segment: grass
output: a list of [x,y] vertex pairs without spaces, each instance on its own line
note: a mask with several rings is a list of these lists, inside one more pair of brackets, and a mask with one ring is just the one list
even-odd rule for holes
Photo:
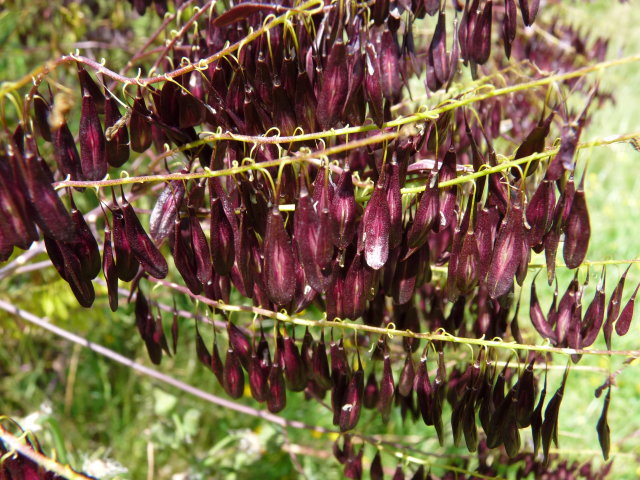
[[[0,346],[0,410],[36,431],[43,445],[76,468],[104,468],[99,478],[108,478],[107,471],[122,479],[295,478],[299,476],[287,451],[307,449],[295,457],[308,478],[341,479],[342,471],[329,450],[335,436],[283,429],[209,404],[135,374],[131,369],[111,363],[87,350],[72,345],[1,313],[0,326],[4,340]],[[638,230],[640,177],[633,173],[640,155],[629,146],[622,144],[580,152],[579,163],[589,165],[586,186],[593,230],[588,257],[593,260],[638,258],[640,250]],[[114,315],[107,310],[103,290],[90,315],[79,307],[64,282],[50,269],[0,280],[1,295],[17,305],[144,364],[149,364],[143,345],[135,332],[132,307],[123,307]],[[603,374],[577,369],[571,373],[560,415],[560,450],[570,458],[580,461],[601,459],[595,428],[603,402],[592,394],[604,379]],[[637,478],[640,474],[640,387],[637,360],[617,375],[609,415],[612,436],[613,478]],[[640,70],[636,64],[607,71],[601,78],[602,89],[616,91],[617,104],[606,104],[595,113],[594,121],[583,134],[583,140],[640,130],[640,120],[633,106],[639,105]],[[640,31],[634,27],[640,20],[637,8],[598,0],[587,5],[559,5],[548,8],[570,9],[577,23],[588,24],[593,31],[612,38],[611,55],[639,53]],[[214,377],[198,364],[195,354],[192,321],[184,319],[178,356],[164,360],[160,369],[214,394],[225,396]],[[360,426],[368,435],[391,431],[422,450],[448,455],[467,452],[451,447],[450,432],[446,434],[447,449],[439,449],[431,428],[404,422],[395,409],[388,427],[384,428],[375,413],[365,412]],[[284,416],[331,428],[326,411],[315,403],[290,394]],[[40,62],[43,58],[27,58],[14,46],[2,45],[11,55],[0,56],[1,76],[10,80]],[[637,318],[628,336],[614,339],[614,349],[637,349],[640,330]],[[579,364],[615,371],[623,367],[621,359],[585,357]],[[640,278],[637,265],[630,271],[624,300]],[[608,268],[608,293],[622,272],[623,266]],[[555,390],[562,374],[554,370],[550,375],[550,392]],[[599,271],[591,271],[592,282],[584,297],[590,301]],[[390,455],[382,458],[388,470],[396,467]],[[372,448],[365,451],[365,466],[373,458]],[[12,13],[1,13],[0,22],[9,20]],[[562,289],[570,277],[564,272],[561,282]],[[451,459],[434,457],[438,463],[448,463]],[[76,39],[68,38],[61,43],[64,47]],[[247,395],[240,402],[253,405]],[[521,323],[528,324],[525,308]]]

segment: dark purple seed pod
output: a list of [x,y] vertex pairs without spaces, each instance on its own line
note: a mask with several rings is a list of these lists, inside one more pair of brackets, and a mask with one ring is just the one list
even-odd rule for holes
[[287,305],[292,301],[295,290],[294,252],[289,235],[285,230],[283,220],[277,206],[273,206],[268,215],[267,226],[264,241],[264,275],[267,295],[271,301],[279,305]]
[[607,307],[606,318],[603,329],[605,341],[607,349],[611,350],[611,337],[614,327],[614,323],[617,319],[620,311],[622,298],[626,277],[631,265],[629,265],[621,277],[613,292],[612,293]]
[[228,274],[233,266],[234,256],[235,258],[234,233],[233,228],[225,214],[222,202],[219,198],[212,198],[211,203],[210,232],[212,262],[214,270],[220,275],[224,275]]
[[632,295],[621,312],[618,318],[615,323],[615,328],[616,332],[620,337],[628,333],[633,316],[634,311],[635,299],[640,285],[639,283]]
[[377,271],[384,266],[389,256],[390,214],[385,191],[379,181],[365,209],[362,221],[363,229],[361,240],[364,255],[367,265]]
[[339,425],[341,432],[349,431],[356,427],[360,416],[362,406],[364,389],[364,372],[358,358],[358,365],[354,371],[349,382],[344,395],[343,402],[340,408]]
[[249,360],[248,369],[248,379],[252,397],[259,402],[263,402],[267,399],[268,391],[268,370],[266,371],[262,368],[261,361],[256,352],[253,352]]
[[389,354],[386,353],[383,360],[383,371],[380,383],[379,398],[378,407],[384,424],[388,422],[395,395],[395,384],[391,368],[391,362]]
[[[318,261],[319,247],[321,228],[319,217],[314,207],[312,199],[308,193],[305,181],[301,179],[300,186],[300,192],[294,216],[294,234],[298,257],[304,270],[305,276],[311,287],[316,291],[322,293],[328,288],[331,278],[323,267]],[[331,252],[334,246],[330,244]]]
[[269,390],[267,398],[267,404],[268,410],[272,413],[279,413],[286,405],[286,396],[285,379],[283,373],[283,369],[281,356],[278,350],[276,350],[273,363],[270,368],[268,379],[269,386]]
[[[197,320],[195,324],[196,340],[196,353],[199,360],[202,364],[208,368],[212,368],[212,356],[209,352],[203,340],[199,331],[198,324]],[[222,368],[220,372],[222,374]],[[215,346],[215,339],[214,344]]]
[[535,362],[534,358],[525,368],[518,381],[516,411],[516,421],[518,428],[524,428],[530,425],[535,406],[535,380],[533,372],[533,366]]
[[591,302],[588,307],[583,320],[581,330],[581,343],[580,348],[585,348],[592,345],[595,341],[604,321],[605,305],[605,294],[606,272],[603,266],[602,276],[596,288],[596,292]]
[[316,118],[317,102],[315,94],[306,72],[300,71],[297,76],[294,103],[294,108],[297,124],[301,126],[305,132],[312,132],[317,130],[317,122]]
[[370,470],[370,476],[371,480],[383,480],[384,476],[384,473],[381,460],[380,452],[377,451],[375,456],[371,463]]
[[95,299],[95,292],[90,279],[83,276],[82,265],[77,255],[70,247],[65,244],[45,235],[44,240],[46,250],[56,269],[62,278],[67,281],[79,304],[86,308],[91,307]]
[[404,480],[405,478],[405,474],[401,464],[398,464],[394,472],[394,475],[392,476],[392,480]]
[[403,218],[401,189],[400,168],[395,153],[391,161],[387,165],[386,174],[386,202],[388,206],[390,219],[389,246],[392,249],[397,247],[401,244],[403,236],[402,219]]
[[52,138],[51,129],[48,121],[51,108],[48,102],[37,92],[32,99],[34,113],[33,118],[33,122],[35,133],[46,141],[48,142],[52,142]]
[[568,368],[564,374],[561,386],[558,389],[547,405],[544,417],[540,431],[542,443],[544,459],[544,463],[547,464],[549,460],[549,451],[552,440],[557,447],[558,445],[558,420],[560,407],[568,374]]
[[555,188],[553,183],[545,178],[537,188],[526,209],[526,220],[530,227],[527,233],[528,243],[533,247],[541,243],[545,234],[548,232],[552,225],[554,209],[556,201],[555,194]]
[[251,352],[251,344],[246,334],[233,323],[229,321],[227,324],[227,330],[230,348],[233,348],[235,354],[245,369],[247,368]]
[[540,0],[519,0],[520,8],[525,26],[531,26],[535,20],[539,7]]
[[433,412],[432,408],[433,398],[433,388],[430,381],[427,366],[426,352],[429,347],[428,345],[420,360],[420,363],[416,372],[413,389],[415,390],[419,409],[423,420],[426,425],[433,425]]
[[308,375],[304,363],[294,339],[292,337],[286,336],[284,339],[284,347],[282,355],[286,384],[289,390],[296,392],[305,390],[308,380]]
[[384,122],[384,100],[380,78],[380,67],[379,60],[375,45],[368,42],[365,48],[365,65],[364,88],[365,97],[367,100],[369,108],[369,114],[377,126],[382,126]]
[[379,399],[379,390],[378,385],[374,371],[371,371],[368,376],[365,385],[363,395],[363,404],[364,408],[369,409],[374,409],[378,405]]
[[185,191],[184,182],[179,180],[175,180],[168,183],[160,194],[152,211],[150,218],[150,235],[153,240],[158,243],[172,234],[175,221],[184,197]]
[[72,240],[74,231],[72,219],[51,183],[52,179],[44,160],[29,151],[25,156],[24,175],[29,202],[32,206],[35,214],[35,221],[45,235],[61,242]]
[[145,231],[136,215],[132,206],[127,202],[122,207],[122,213],[124,220],[125,235],[132,251],[138,261],[145,271],[155,278],[166,278],[168,271],[168,266],[164,257],[150,238]]
[[362,477],[363,468],[362,467],[362,460],[364,452],[364,445],[362,445],[360,449],[356,455],[349,456],[346,461],[344,471],[344,476],[349,479],[360,480]]
[[[441,217],[440,230],[452,225],[456,217],[457,188],[449,186],[441,189],[440,212]],[[455,149],[452,145],[445,155],[439,173],[439,182],[442,183],[456,178],[457,156]]]
[[136,152],[141,153],[148,149],[151,145],[152,141],[152,134],[151,125],[149,119],[150,113],[140,92],[135,99],[131,111],[131,116],[129,122],[131,145],[131,149]]
[[526,242],[522,209],[520,204],[514,202],[503,220],[497,235],[493,251],[491,262],[487,273],[486,284],[491,298],[496,298],[506,293],[512,288],[514,280],[514,276],[521,262],[523,248],[522,247],[523,242]]
[[77,180],[83,179],[80,158],[73,135],[70,130],[66,122],[65,122],[52,132],[54,156],[57,166],[64,177],[68,176],[72,179]]
[[400,55],[398,45],[396,41],[395,36],[389,29],[384,29],[381,34],[380,45],[378,51],[380,52],[379,59],[381,77],[381,85],[383,94],[386,100],[390,104],[396,104],[400,98],[402,86],[402,77],[398,74],[401,70],[399,63]]
[[223,373],[223,386],[227,394],[234,399],[240,398],[243,394],[244,388],[244,375],[240,361],[238,356],[234,349],[231,346],[227,351],[227,356],[225,362]]
[[596,430],[598,434],[599,441],[603,455],[604,460],[607,461],[609,456],[610,446],[610,429],[607,420],[611,394],[611,386],[609,386],[605,397],[602,411],[596,427]]
[[436,83],[437,88],[435,90],[439,89],[450,78],[450,66],[446,48],[446,23],[444,9],[439,12],[438,20],[429,46],[428,57],[428,62],[433,69],[433,73],[437,82]]
[[105,156],[105,139],[104,135],[94,100],[89,94],[85,93],[82,100],[82,106],[79,129],[80,157],[82,173],[84,178],[88,180],[98,180],[104,178],[107,172],[108,165]]
[[115,271],[118,278],[126,282],[131,281],[137,273],[139,268],[139,263],[132,250],[125,233],[125,227],[124,218],[122,210],[119,206],[115,206],[112,210],[113,240],[113,245],[115,253]]
[[351,261],[346,273],[342,286],[343,291],[342,302],[342,317],[355,320],[363,315],[366,307],[367,291],[368,288],[367,267],[364,263],[361,253],[357,253]]
[[440,194],[437,186],[438,182],[438,177],[437,173],[432,172],[428,178],[426,188],[419,201],[415,216],[407,234],[407,243],[410,248],[418,248],[426,243],[428,233],[433,229],[438,232],[440,225]]
[[174,223],[174,230],[171,248],[175,266],[185,282],[186,285],[193,294],[197,295],[201,293],[203,286],[197,277],[197,269],[195,260],[195,256],[190,245],[190,223],[188,218],[180,220],[177,216]]
[[481,14],[479,16],[473,30],[472,41],[469,52],[471,61],[472,61],[480,65],[486,63],[490,56],[491,44],[492,12],[492,0],[488,0],[485,4]]
[[105,237],[103,249],[102,267],[108,291],[109,303],[111,309],[114,313],[118,308],[118,277],[116,271],[111,239],[111,230],[107,227],[105,227]]
[[348,90],[348,74],[346,58],[346,48],[344,43],[341,39],[337,39],[331,47],[322,78],[322,86],[318,96],[316,116],[321,127],[325,130],[329,129],[335,126],[339,119],[340,114],[347,98]]
[[535,285],[535,277],[531,284],[530,305],[530,315],[533,326],[537,330],[539,334],[556,344],[557,341],[557,336],[553,329],[553,325],[548,322],[542,310],[537,297]]
[[558,344],[564,344],[572,321],[579,297],[580,286],[578,281],[577,272],[573,279],[570,283],[561,299],[557,309],[557,315],[555,321],[555,325],[557,341]]
[[337,343],[332,341],[330,345],[331,355],[331,378],[333,386],[331,393],[331,401],[333,413],[333,421],[334,425],[339,425],[339,421],[341,414],[341,408],[344,403],[344,398],[352,375],[350,367],[346,357],[342,339]]
[[105,155],[107,163],[115,168],[121,167],[129,158],[130,153],[129,148],[129,138],[128,129],[125,122],[123,122],[116,100],[107,94],[105,101]]
[[575,192],[571,206],[564,228],[565,238],[563,250],[563,256],[566,266],[571,269],[577,268],[583,261],[586,256],[591,232],[588,210],[583,187],[584,176],[576,193]]
[[517,32],[517,9],[515,0],[505,0],[505,12],[502,25],[502,34],[505,52],[505,56],[509,59],[510,57],[512,44],[515,39]]
[[[541,118],[534,128],[529,133],[517,150],[514,156],[514,159],[524,158],[533,154],[543,152],[545,145],[545,140],[548,135],[550,130],[550,126],[556,112],[552,111],[544,120]],[[534,161],[527,167],[527,176],[531,175],[537,170],[538,161]],[[518,178],[520,177],[520,171],[516,169],[512,169],[512,173]]]
[[81,86],[83,95],[90,95],[96,107],[97,113],[102,114],[105,112],[105,98],[100,88],[87,71],[79,64],[77,64],[79,81]]
[[547,389],[547,377],[545,372],[544,384],[536,407],[531,418],[531,427],[534,446],[534,456],[537,456],[541,442],[541,429],[543,420],[542,419],[542,412],[546,395]]
[[333,222],[333,241],[335,246],[339,249],[344,250],[351,243],[356,231],[356,218],[358,211],[358,205],[355,199],[351,173],[349,169],[345,168],[342,173],[332,201],[330,209]]
[[74,250],[82,266],[82,275],[89,280],[93,279],[99,274],[101,267],[101,259],[98,245],[82,214],[76,207],[71,196],[71,215],[73,226],[75,230],[75,238],[67,245]]
[[136,295],[135,312],[136,325],[147,349],[148,354],[153,364],[158,365],[161,363],[162,355],[162,349],[159,343],[154,341],[154,335],[156,327],[156,323],[148,303],[141,290],[139,288]]
[[327,390],[332,387],[332,379],[328,361],[324,336],[324,331],[322,331],[320,341],[316,344],[313,352],[311,376],[315,383],[321,388]]
[[398,380],[397,391],[402,397],[407,397],[411,394],[413,390],[413,386],[415,378],[415,369],[411,353],[407,353],[403,369],[402,368],[401,374]]
[[189,210],[189,215],[192,249],[194,254],[196,267],[196,275],[200,283],[205,284],[211,281],[213,269],[211,259],[211,254],[208,241],[201,226],[200,222],[191,207]]

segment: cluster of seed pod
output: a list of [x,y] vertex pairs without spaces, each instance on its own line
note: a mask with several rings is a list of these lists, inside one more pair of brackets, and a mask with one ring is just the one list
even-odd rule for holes
[[[141,84],[123,116],[115,96],[78,66],[82,98],[77,142],[52,93],[31,96],[32,121],[18,126],[0,147],[0,260],[9,259],[15,246],[25,249],[42,234],[51,261],[83,307],[94,304],[93,280],[103,269],[112,311],[118,308],[118,282],[132,282],[137,327],[153,363],[177,350],[177,322],[174,316],[170,349],[161,321],[139,287],[140,277],[166,278],[170,270],[163,250],[170,250],[175,269],[192,295],[229,303],[235,290],[261,308],[295,314],[311,307],[326,313],[328,320],[340,318],[416,332],[440,329],[463,336],[505,337],[516,285],[524,283],[532,253],[545,252],[549,284],[555,279],[556,256],[562,240],[563,263],[575,270],[585,259],[591,231],[582,178],[575,187],[575,154],[594,91],[574,121],[561,105],[548,112],[540,92],[484,99],[471,108],[443,109],[439,116],[384,143],[370,141],[405,108],[401,98],[412,76],[424,75],[427,90],[439,94],[454,89],[461,60],[478,76],[490,58],[492,25],[501,24],[505,57],[537,58],[544,69],[552,55],[529,38],[516,39],[517,8],[511,0],[495,16],[492,1],[453,2],[462,19],[455,27],[451,52],[447,52],[445,12],[438,1],[394,2],[379,0],[371,4],[330,4],[311,15],[298,15],[292,5],[244,3],[207,18],[191,39],[180,39],[191,46],[186,63],[179,52],[163,66],[193,63],[199,68],[165,81],[160,88]],[[216,339],[210,351],[197,331],[197,354],[232,399],[242,397],[246,381],[254,399],[276,413],[285,407],[287,390],[323,399],[330,392],[333,422],[343,433],[355,429],[363,409],[376,409],[386,422],[395,403],[405,417],[433,426],[442,444],[444,400],[451,404],[454,443],[464,440],[470,452],[479,449],[478,418],[489,449],[503,445],[511,458],[520,451],[520,429],[530,425],[546,457],[557,432],[557,418],[565,381],[543,410],[546,388],[537,402],[532,360],[514,380],[506,367],[499,373],[488,357],[481,357],[461,373],[444,369],[444,347],[438,344],[436,373],[427,371],[427,347],[417,361],[413,356],[420,346],[417,338],[404,338],[400,356],[382,339],[374,350],[373,365],[383,364],[379,379],[373,367],[367,376],[358,352],[350,358],[342,339],[314,338],[308,330],[300,342],[277,325],[274,335],[251,336],[229,321],[227,354],[221,357]],[[94,234],[68,192],[71,214],[53,188],[54,180],[98,181],[127,164],[131,152],[145,153],[153,144],[159,152],[167,144],[182,151],[186,159],[179,172],[200,178],[168,180],[154,202],[148,230],[123,192],[106,202],[102,258]],[[612,296],[605,319],[604,279],[583,318],[581,303],[583,287],[576,278],[545,317],[532,284],[530,314],[535,329],[555,345],[581,349],[591,345],[602,328],[609,349],[613,327],[621,336],[629,330],[636,292],[620,312],[624,275]],[[559,153],[501,171],[494,143],[513,138],[515,161],[544,151],[557,123],[560,131]],[[199,65],[199,61],[241,40],[283,11],[292,15],[238,51],[237,56]],[[344,446],[337,455],[351,478],[360,476],[362,452]],[[414,38],[412,24],[426,15],[439,16],[430,39]],[[324,143],[294,135],[368,124],[372,127],[345,135],[320,135]],[[525,26],[537,16],[538,1],[519,1]],[[488,166],[496,170],[461,187],[459,173],[479,173]],[[220,129],[232,135],[216,142],[197,142],[204,133]],[[335,162],[314,160],[349,141],[355,143],[334,155]],[[265,132],[274,130],[289,138],[287,150]],[[58,168],[53,173],[40,151],[50,150]],[[133,1],[140,14],[153,2]],[[575,59],[565,55],[559,66],[569,69]],[[576,43],[581,37],[574,31],[564,31]],[[392,364],[403,363],[395,381]],[[511,322],[511,334],[518,339],[517,322]],[[603,56],[604,43],[592,55]],[[160,12],[167,3],[155,1]]]

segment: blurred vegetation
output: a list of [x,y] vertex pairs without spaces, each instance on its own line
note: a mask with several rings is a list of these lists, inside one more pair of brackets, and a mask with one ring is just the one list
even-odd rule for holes
[[[293,462],[297,462],[309,478],[340,479],[343,469],[331,456],[332,436],[278,427],[246,415],[239,415],[160,384],[6,314],[0,312],[0,411],[36,432],[43,446],[61,461],[101,478],[142,479],[260,478],[265,480],[300,477]],[[136,16],[127,2],[36,1],[0,2],[0,81],[16,80],[50,58],[78,49],[99,59],[105,57],[114,70],[121,68],[162,20],[157,15]],[[580,151],[579,164],[588,164],[587,195],[591,213],[592,235],[588,260],[639,258],[640,178],[635,171],[640,154],[625,144]],[[123,306],[115,315],[109,311],[104,287],[97,287],[97,302],[89,312],[79,307],[68,287],[50,267],[0,279],[0,298],[142,363],[149,364],[144,346],[136,332],[131,306]],[[640,387],[637,358],[631,365],[622,365],[622,359],[586,357],[578,364],[612,370],[624,369],[616,378],[609,418],[612,434],[613,478],[636,478],[640,476]],[[602,372],[575,369],[571,374],[560,416],[560,452],[570,460],[602,462],[595,427],[603,401],[594,397],[594,390],[605,380]],[[603,0],[587,3],[561,2],[543,7],[543,15],[571,16],[574,23],[611,39],[609,57],[638,53],[640,12],[633,6]],[[593,112],[593,119],[582,140],[640,130],[640,117],[635,109],[640,103],[640,68],[634,64],[604,72],[600,77],[601,90],[613,92],[616,100]],[[383,429],[376,412],[364,411],[362,426],[367,435],[394,431],[399,437],[389,436],[427,452],[441,452],[444,458],[434,458],[435,463],[452,464],[454,455],[466,455],[466,449],[454,449],[447,434],[447,448],[439,449],[432,429],[404,422],[395,408],[389,426]],[[198,363],[195,353],[193,320],[181,319],[183,326],[177,357],[164,360],[160,370],[216,395],[226,396],[211,374]],[[329,414],[316,402],[307,402],[299,395],[289,395],[284,417],[331,428]],[[614,349],[637,349],[640,327],[637,318],[628,336],[614,339]],[[630,269],[624,302],[640,278],[637,265]],[[609,268],[607,291],[611,292],[624,267]],[[601,270],[593,269],[585,298],[590,301]],[[561,370],[549,372],[550,391],[554,391],[561,378]],[[528,326],[527,308],[521,309],[521,325]],[[176,297],[179,307],[192,310],[186,299]],[[570,275],[560,275],[560,292],[565,288]],[[384,455],[384,466],[395,469],[395,461]],[[247,394],[241,402],[256,406]],[[366,450],[365,465],[371,460],[371,449]],[[303,453],[287,453],[299,446]],[[56,75],[75,75],[71,70]],[[543,308],[551,301],[542,297]],[[595,345],[604,349],[604,341]]]

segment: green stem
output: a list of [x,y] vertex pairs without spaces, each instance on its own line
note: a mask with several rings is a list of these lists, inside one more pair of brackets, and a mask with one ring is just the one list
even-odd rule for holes
[[185,294],[201,302],[223,311],[232,312],[243,312],[261,315],[261,316],[296,325],[318,328],[336,328],[358,332],[367,332],[382,335],[407,337],[421,339],[502,349],[529,351],[570,355],[578,354],[585,355],[640,357],[640,350],[600,350],[564,348],[547,345],[535,345],[519,344],[515,342],[506,342],[500,339],[491,340],[457,337],[448,333],[417,333],[407,330],[398,330],[394,328],[382,328],[356,323],[352,321],[330,320],[318,320],[302,318],[291,316],[284,312],[275,312],[264,308],[247,305],[230,305],[198,295],[194,295],[188,288],[175,283],[149,277],[149,281],[168,287]]

